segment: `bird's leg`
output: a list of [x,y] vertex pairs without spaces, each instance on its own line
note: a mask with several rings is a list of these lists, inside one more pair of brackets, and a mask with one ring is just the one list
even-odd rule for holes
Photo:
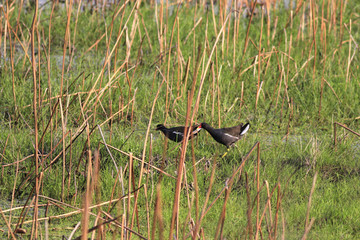
[[224,158],[228,153],[230,149],[231,148],[227,148],[227,151],[223,154],[221,158]]

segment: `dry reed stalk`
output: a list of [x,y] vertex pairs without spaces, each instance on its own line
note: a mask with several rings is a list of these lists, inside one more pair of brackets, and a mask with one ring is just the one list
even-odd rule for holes
[[[38,76],[37,75],[38,85],[38,113],[40,117],[42,114],[41,94],[42,90],[41,86],[41,52],[43,51],[38,51],[37,54],[38,62],[37,66],[38,68],[37,72]],[[37,43],[37,49],[40,50],[41,48],[41,38],[38,30],[36,27]],[[41,18],[41,15],[38,17]],[[42,120],[41,122],[43,123]]]
[[[62,95],[63,93],[64,78],[65,70],[65,58],[67,50],[67,46],[70,36],[70,23],[72,12],[72,5],[73,1],[71,0],[70,0],[69,4],[66,9],[67,13],[67,20],[66,25],[64,38],[63,53],[62,70],[61,75],[60,90],[59,95]],[[68,3],[67,1],[66,3]]]
[[290,81],[292,82],[298,75],[308,64],[308,62],[312,60],[314,57],[315,56],[312,56],[308,58],[303,64],[301,68],[297,71],[296,72],[292,79]]
[[1,207],[0,208],[0,212],[3,219],[8,229],[8,233],[10,233],[12,237],[12,239],[15,239],[16,240],[16,238],[11,228],[11,227],[4,214]]
[[[245,186],[247,199],[247,220],[246,235],[245,235],[246,237],[249,236],[248,238],[251,239],[253,239],[253,231],[252,216],[252,208],[250,192],[248,176],[247,172],[245,172]],[[241,172],[240,173],[241,175]]]
[[[321,107],[323,95],[323,91],[325,79],[324,77],[326,66],[327,55],[326,52],[326,29],[325,24],[326,23],[322,22],[322,33],[321,38],[325,39],[324,40],[324,56],[323,65],[322,74],[321,83],[320,98],[318,114],[319,114],[319,118],[320,120],[321,112]],[[323,8],[324,8],[324,2],[323,4]],[[322,10],[322,11],[323,12],[325,10]]]
[[[227,33],[226,44],[226,56],[228,56],[229,47],[230,43],[229,45],[230,37],[230,32],[231,22],[233,21],[229,20],[231,21],[228,21]],[[229,14],[232,14],[234,12],[230,7],[229,12]],[[232,6],[234,1],[235,0],[231,0],[231,5],[229,6]],[[224,56],[223,54],[223,58],[224,60]],[[225,44],[225,40],[224,43],[222,44]],[[235,28],[235,27],[236,26],[232,27]]]
[[313,220],[312,218],[309,224],[306,228],[304,234],[302,238],[302,240],[306,240],[308,234],[312,226],[315,221],[314,217]]
[[[197,27],[202,21],[202,17],[201,17],[200,17],[195,24],[195,20],[196,20],[194,17],[194,25],[185,38],[184,43],[185,45],[187,41],[190,36],[195,30]],[[178,42],[180,43],[179,39]]]
[[71,233],[68,238],[70,240],[72,240],[72,238],[74,235],[76,231],[80,226],[81,225],[81,221],[79,221],[76,225]]
[[336,125],[338,125],[343,128],[354,134],[359,137],[360,137],[360,133],[358,133],[353,130],[349,128],[343,124],[336,122],[333,123],[334,127],[334,147],[336,150],[337,142],[337,132]]
[[[188,212],[183,225],[182,234],[182,239],[184,240],[190,237],[193,237],[194,224],[194,220],[191,217],[191,212],[193,208],[195,199],[195,195],[194,192],[192,192],[191,197],[191,201],[189,207]],[[189,231],[186,235],[187,227],[186,229],[187,225],[189,229]]]
[[264,15],[262,10],[261,12],[261,21],[260,36],[259,40],[258,55],[258,79],[257,88],[256,97],[255,106],[255,110],[256,112],[258,101],[258,100],[260,92],[260,86],[261,68],[262,49],[261,47],[262,39],[263,27]]
[[[217,25],[215,15],[215,13],[213,1],[210,1],[211,7],[212,18],[214,27],[214,32],[217,37],[218,34],[217,29]],[[194,17],[195,19],[195,16]]]
[[[126,218],[126,222],[129,223],[130,221],[130,214],[131,202],[130,193],[132,178],[133,172],[132,174],[133,168],[133,158],[132,153],[130,153],[129,158],[129,164],[128,162],[129,167],[128,174],[129,172],[128,181],[128,197],[127,201]],[[127,238],[132,235],[130,235],[127,231]],[[132,228],[133,226],[129,227]],[[130,237],[129,239],[131,239]]]
[[87,240],[87,236],[89,225],[89,217],[90,207],[92,203],[92,189],[90,183],[91,183],[92,169],[92,154],[90,148],[88,151],[88,157],[87,174],[86,191],[83,198],[83,209],[81,221],[81,240]]
[[31,240],[33,237],[33,231],[36,239],[38,238],[38,227],[37,223],[38,213],[38,201],[39,189],[40,185],[38,173],[39,169],[38,163],[39,159],[38,152],[39,149],[38,144],[38,130],[37,107],[37,82],[36,69],[35,46],[35,30],[37,22],[38,8],[38,0],[35,0],[35,10],[32,23],[31,30],[31,51],[32,61],[31,61],[33,77],[33,105],[34,123],[35,145],[35,150],[34,148],[35,154],[34,158],[35,164],[35,176],[36,174],[35,183],[35,202],[34,213],[33,217],[34,221],[31,232]]
[[[349,44],[349,46],[348,59],[346,71],[346,90],[347,88],[347,87],[350,82],[350,74],[349,76],[351,62],[352,58],[351,57],[352,41],[350,39]],[[350,19],[349,24],[349,35],[351,36],[352,23],[352,19]]]
[[305,229],[304,234],[302,239],[304,239],[305,240],[310,229],[315,219],[311,219],[310,224],[309,221],[310,210],[311,206],[312,196],[315,190],[316,181],[317,179],[317,173],[318,175],[317,171],[314,176],[312,186],[309,197],[307,209],[305,223]]
[[[98,205],[101,201],[100,180],[99,182],[100,173],[99,175],[100,169],[100,157],[99,148],[97,148],[94,153],[94,166],[92,183],[93,191],[95,191],[95,201]],[[104,238],[105,234],[104,228],[103,226],[109,222],[103,222],[103,221],[100,217],[100,215],[102,211],[99,205],[97,208],[98,214],[97,212],[97,217],[96,219],[99,223],[97,227],[97,239]],[[119,217],[115,217],[117,218],[110,220],[112,221],[117,219]],[[96,224],[97,223],[93,224],[96,225]]]
[[[0,25],[1,29],[0,29],[4,34],[4,36],[3,35],[3,34],[0,34],[0,40],[2,40],[2,37],[4,37],[4,38],[3,47],[3,54],[0,56],[4,59],[6,59],[6,50],[7,32],[8,24],[2,24]],[[9,11],[9,10],[8,6],[6,8],[7,12],[4,11],[4,7],[2,6],[1,5],[1,9],[6,17]],[[4,68],[7,72],[7,64],[4,64]],[[2,23],[3,18],[1,17],[0,19]],[[3,25],[5,25],[5,29],[3,29]],[[8,2],[6,3],[8,4]],[[7,19],[6,21],[8,21]],[[1,42],[3,41],[0,41]]]
[[[339,39],[340,44],[339,48],[341,48],[342,44],[343,34],[344,33],[343,26],[343,17],[344,5],[344,1],[342,0],[340,0],[340,20],[339,24],[340,28],[340,41]],[[351,22],[351,19],[350,20]]]
[[15,88],[15,74],[14,59],[14,55],[13,44],[14,46],[16,42],[12,43],[12,37],[10,23],[9,19],[7,19],[7,22],[9,26],[8,28],[9,34],[8,33],[9,38],[10,52],[10,58],[11,68],[12,86],[13,97],[14,105],[14,115],[16,116],[18,110],[17,109],[16,93]]
[[[293,38],[292,34],[290,32],[290,38],[288,48],[287,61],[288,59],[287,64],[287,69],[286,76],[284,80],[285,80],[285,86],[286,86],[285,90],[287,91],[288,82],[290,73],[290,67],[291,53]],[[292,29],[293,27],[293,23],[292,18],[291,16],[291,23],[290,28]],[[290,15],[292,16],[292,14]]]
[[219,75],[218,75],[216,79],[217,79],[217,84],[216,88],[217,92],[217,100],[218,116],[218,126],[220,129],[221,123],[221,109],[220,105],[221,105],[220,103],[221,93],[219,85],[220,85],[220,75],[222,67],[220,67]]
[[[277,233],[278,219],[278,215],[280,209],[282,214],[282,212],[282,208],[281,210],[280,205],[282,199],[281,198],[281,186],[279,182],[278,184],[277,193],[276,210],[275,216],[274,225],[272,225],[272,227],[274,234],[273,239],[277,239]],[[285,229],[284,224],[285,226],[284,219],[283,213],[282,215],[283,225],[283,236],[285,233]]]
[[[268,214],[269,223],[267,225],[267,231],[269,234],[269,239],[272,239],[272,229],[273,225],[272,220],[272,215],[271,204],[269,200],[268,205],[268,212],[269,216]],[[264,180],[267,192],[267,197],[268,199],[271,198],[269,188],[269,184],[267,180]]]
[[[20,225],[21,227],[25,219],[25,217],[28,211],[28,208],[26,207],[31,197],[35,190],[35,186],[34,186],[31,191],[25,202],[26,203],[22,206],[22,210],[19,217],[18,218],[18,223],[17,221],[16,225],[15,229],[17,229]],[[31,205],[33,205],[34,200],[34,196],[32,199],[33,199],[30,204]],[[34,207],[35,209],[35,204]]]
[[309,2],[310,8],[310,17],[309,15],[310,21],[310,26],[309,31],[312,30],[312,39],[311,46],[309,52],[309,56],[312,49],[314,49],[314,53],[313,70],[313,76],[312,74],[313,80],[313,84],[315,81],[315,77],[316,63],[317,47],[316,36],[317,26],[315,22],[316,17],[315,14],[315,0],[310,0],[310,4]]
[[[143,186],[144,186],[144,191],[146,210],[147,228],[147,238],[150,238],[151,234],[150,223],[150,209],[149,204],[151,201],[152,203],[151,198],[149,202],[148,191],[147,186],[151,184],[149,184],[150,179],[150,175],[152,178],[152,172],[151,174],[152,169],[151,170],[149,164],[147,167],[147,172],[149,173],[151,173],[147,175],[146,182]],[[153,139],[152,133],[150,136],[149,156],[149,162],[151,162],[153,158],[152,155],[153,143],[152,139]]]
[[[125,229],[135,235],[141,239],[146,239],[146,238],[137,232],[136,232],[129,228],[125,226],[124,222],[122,221],[121,225],[120,223],[116,221],[113,223],[114,222],[109,222],[113,225],[119,228]],[[101,212],[109,218],[113,218],[112,216],[105,212]],[[121,215],[123,216],[123,219],[121,220],[124,220],[125,215]],[[134,192],[140,190],[138,189],[134,190],[136,191],[132,191]],[[123,239],[124,234],[122,234],[121,237]]]
[[[195,219],[197,220],[199,217],[200,212],[199,199],[199,190],[197,173],[196,162],[195,154],[194,149],[194,141],[191,141],[191,153],[193,172],[194,183],[195,197]],[[189,218],[191,213],[190,210],[192,209],[189,209]]]
[[65,152],[66,148],[66,140],[64,136],[67,135],[66,132],[66,123],[64,117],[64,113],[62,105],[62,101],[63,100],[59,99],[60,112],[62,125],[62,137],[63,135],[62,142],[63,147],[62,150],[63,163],[62,170],[62,177],[61,194],[61,198],[63,202],[65,193],[64,191],[65,181],[66,162],[66,156]]
[[[154,211],[153,218],[152,227],[151,238],[149,239],[164,239],[163,233],[164,231],[164,226],[162,216],[162,207],[161,209],[162,204],[161,185],[159,182],[156,187],[156,195]],[[158,233],[158,238],[155,238],[156,226],[157,223],[159,228]]]
[[[19,170],[19,163],[17,160],[16,169],[14,181],[14,184],[12,192],[11,199],[10,208],[14,208],[13,207],[15,196],[16,187],[18,174]],[[10,225],[11,224],[11,220],[12,214],[10,210],[9,221]],[[18,152],[17,157],[19,157],[19,153]],[[2,213],[1,207],[0,210]]]
[[[65,209],[60,207],[62,206],[60,205],[74,209],[76,209],[76,211],[70,212],[63,214],[52,216],[47,217],[43,218],[39,218],[38,221],[49,220],[54,219],[58,219],[71,216],[75,214],[79,214],[85,210],[83,208],[79,208],[56,199],[48,197],[49,196],[39,195],[39,197],[47,200],[51,201],[51,203],[60,208],[63,210]],[[89,207],[89,210],[110,204],[115,202],[115,203],[119,202],[123,199],[125,199],[129,196],[123,194],[120,198],[114,199],[100,203],[94,205]],[[32,220],[22,223],[25,224],[32,223]],[[90,211],[90,215],[95,216],[97,215],[95,214]],[[30,205],[26,207],[35,207]],[[135,191],[131,192],[134,193],[134,192]]]
[[[2,176],[1,176],[3,179],[4,175],[3,177],[4,168],[10,166],[17,164],[26,160],[30,158],[34,157],[34,154],[30,154],[32,155],[27,156],[20,160],[7,164],[3,164],[2,167]],[[7,159],[2,155],[4,154],[0,154],[2,158],[3,157],[6,161]]]
[[256,226],[257,226],[255,239],[257,240],[258,238],[258,232],[261,221],[261,220],[259,221],[260,202],[260,142],[258,142],[257,147],[257,159],[256,176],[256,181],[257,191],[256,204],[257,208],[256,215]]
[[287,126],[287,131],[285,137],[286,135],[286,141],[288,138],[288,136],[290,132],[290,124],[292,120],[294,111],[293,108],[294,108],[293,105],[293,99],[291,96],[290,103],[290,109],[289,118]]
[[214,239],[223,239],[222,233],[225,220],[226,210],[226,205],[230,195],[231,190],[231,186],[227,186],[227,183],[224,184],[226,185],[225,192],[225,196],[223,205],[222,209],[218,223],[216,230],[215,237]]

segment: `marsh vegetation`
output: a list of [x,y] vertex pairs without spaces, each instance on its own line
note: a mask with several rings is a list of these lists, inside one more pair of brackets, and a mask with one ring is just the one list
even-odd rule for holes
[[[359,66],[360,6],[356,1],[338,0],[306,1],[274,2],[259,1],[256,6],[244,6],[238,1],[185,1],[181,2],[143,1],[52,1],[43,5],[8,0],[0,8],[0,163],[2,167],[0,182],[0,238],[57,239],[88,239],[190,239],[360,239],[360,127],[360,71]],[[206,131],[202,131],[194,138],[177,143],[170,141],[154,128],[159,124],[169,126],[191,126],[205,121],[216,128],[233,126],[249,121],[252,127],[243,138],[221,159],[227,148],[212,139]]]

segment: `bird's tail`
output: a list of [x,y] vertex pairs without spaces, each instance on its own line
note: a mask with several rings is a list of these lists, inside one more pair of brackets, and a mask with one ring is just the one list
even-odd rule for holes
[[243,135],[249,130],[250,126],[249,122],[248,124],[247,122],[244,126],[242,126],[240,135],[242,136]]

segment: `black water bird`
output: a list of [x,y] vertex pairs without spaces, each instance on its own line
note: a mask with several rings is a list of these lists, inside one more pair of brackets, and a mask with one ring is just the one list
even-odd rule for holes
[[227,152],[221,157],[224,157],[228,152],[230,147],[243,137],[250,127],[250,123],[242,124],[242,123],[239,125],[231,127],[225,128],[216,129],[210,126],[209,124],[205,123],[201,123],[199,127],[204,128],[217,142],[222,144],[226,146],[227,148]]
[[[180,142],[183,140],[185,131],[186,128],[183,126],[168,128],[166,128],[163,124],[159,124],[156,126],[156,130],[160,130],[165,136],[171,140],[176,142]],[[195,125],[189,128],[187,126],[187,129],[190,129],[191,133],[190,132],[189,139],[190,139],[194,137],[198,134],[201,129],[201,126],[199,125]]]

